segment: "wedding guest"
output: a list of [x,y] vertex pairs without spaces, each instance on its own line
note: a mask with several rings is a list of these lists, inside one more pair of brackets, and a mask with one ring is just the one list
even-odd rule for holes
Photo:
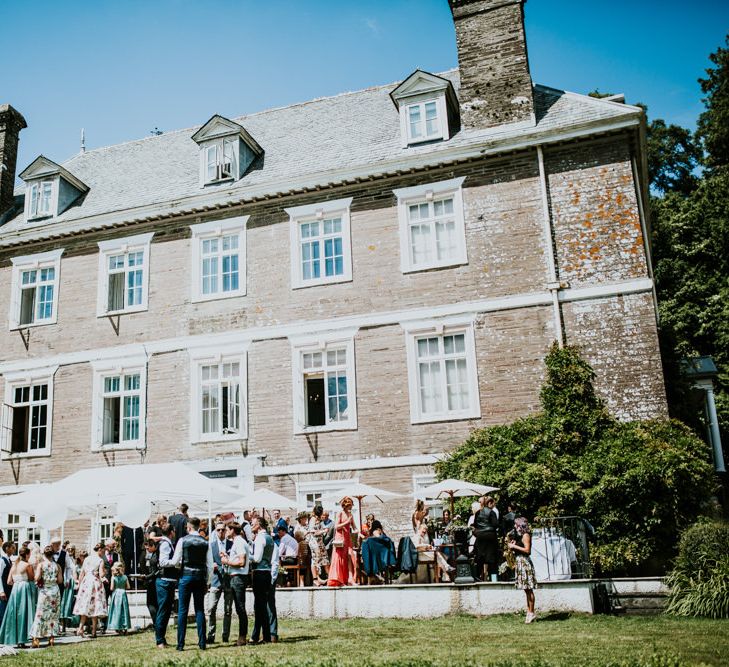
[[173,547],[176,547],[177,541],[187,535],[188,509],[188,504],[182,503],[179,507],[179,511],[168,518],[168,522],[175,530],[175,537],[173,541]]
[[516,518],[518,518],[518,507],[515,501],[510,500],[507,504],[507,511],[501,519],[501,533],[503,536],[507,536],[513,531]]
[[157,579],[160,575],[158,544],[155,540],[149,539],[145,544],[145,571],[146,605],[154,628],[158,609],[156,583]]
[[256,565],[252,575],[252,587],[254,595],[254,615],[255,623],[261,630],[263,636],[262,643],[271,643],[271,630],[268,613],[268,604],[272,582],[271,577],[272,561],[275,545],[267,530],[267,523],[263,517],[256,517],[252,522],[252,529],[255,536],[254,545],[251,561]]
[[[271,643],[278,643],[278,625],[275,595],[277,582],[279,573],[279,561],[278,548],[274,542],[271,563],[271,584],[267,599],[267,615],[270,629]],[[259,623],[259,619],[254,617],[254,625],[251,637],[251,643],[255,644],[259,643],[262,629]]]
[[167,647],[166,633],[175,598],[175,591],[179,578],[179,571],[173,562],[174,549],[172,543],[175,533],[174,527],[168,522],[163,529],[161,538],[158,544],[158,564],[160,572],[156,580],[157,608],[157,614],[155,622],[155,639],[157,648],[163,648]]
[[106,595],[107,603],[111,593],[111,572],[115,563],[119,562],[120,558],[117,548],[117,544],[116,540],[112,538],[108,538],[104,543],[105,549],[104,553],[102,557],[105,569],[102,581]]
[[300,512],[297,516],[297,523],[294,529],[294,538],[299,542],[303,540],[308,532],[309,513],[304,511],[305,512]]
[[246,598],[245,594],[247,582],[249,578],[250,554],[248,542],[243,538],[241,525],[235,522],[228,525],[226,538],[232,543],[230,548],[221,556],[223,564],[229,572],[230,586],[239,622],[239,635],[237,641],[238,647],[247,644],[248,620],[245,605]]
[[361,526],[360,533],[360,538],[365,539],[371,535],[372,525],[375,520],[375,515],[370,513],[366,515],[366,520]]
[[231,587],[229,574],[222,559],[223,556],[229,552],[233,545],[233,539],[228,537],[225,523],[219,521],[215,526],[215,530],[210,540],[210,546],[213,562],[213,572],[211,585],[206,597],[206,614],[208,618],[208,625],[207,644],[214,644],[217,625],[217,610],[221,595],[223,598],[223,618],[222,641],[226,644],[229,640],[232,616],[233,594]]
[[78,577],[78,568],[76,558],[76,549],[74,545],[67,545],[67,548],[63,549],[66,554],[66,562],[70,567],[64,567],[64,578],[60,610],[61,628],[64,634],[68,625],[75,625],[75,618],[73,614],[73,607],[75,603]]
[[0,629],[0,645],[17,645],[24,648],[31,636],[31,630],[35,615],[35,597],[32,592],[31,587],[35,588],[33,582],[35,575],[33,568],[29,563],[30,551],[27,546],[22,546],[18,553],[18,557],[11,567],[8,578],[8,585],[12,588],[7,603],[5,614]]
[[182,568],[178,588],[178,607],[177,650],[182,652],[184,648],[187,625],[183,620],[187,618],[191,596],[193,600],[198,638],[198,647],[202,650],[206,650],[206,621],[204,607],[204,599],[207,587],[212,578],[213,566],[212,554],[208,546],[208,541],[199,534],[201,520],[195,517],[189,517],[187,523],[188,534],[177,542],[172,560],[172,565]]
[[333,587],[348,585],[356,585],[355,576],[356,572],[355,561],[355,556],[352,546],[351,534],[357,530],[355,521],[352,512],[353,502],[350,497],[346,496],[340,501],[341,512],[337,514],[335,525],[335,535],[333,543],[333,552],[327,585]]
[[323,525],[327,530],[323,537],[324,545],[327,552],[327,557],[330,563],[332,558],[333,544],[336,529],[333,521],[330,517],[329,510],[324,509],[322,513],[321,521]]
[[534,567],[530,557],[531,551],[531,530],[526,518],[520,517],[515,520],[514,529],[509,535],[508,547],[515,552],[515,588],[525,591],[527,612],[525,623],[532,623],[535,619],[535,599],[534,590],[537,586]]
[[127,596],[128,583],[128,579],[125,574],[125,568],[123,563],[117,562],[112,566],[111,596],[109,604],[107,627],[108,630],[116,631],[122,634],[126,634],[131,627],[131,621]]
[[98,620],[107,616],[107,602],[102,581],[105,575],[105,567],[103,561],[105,550],[104,544],[99,543],[94,546],[94,552],[85,559],[79,575],[79,587],[76,601],[72,613],[80,617],[79,626],[76,635],[83,637],[87,619],[91,619],[92,631],[92,637],[96,637]]
[[474,515],[473,532],[476,539],[475,545],[477,572],[480,576],[485,568],[486,578],[497,573],[498,551],[498,518],[493,511],[494,499],[487,496],[485,505]]
[[427,517],[430,509],[426,507],[424,500],[418,499],[416,502],[415,509],[411,517],[411,521],[413,529],[413,533],[416,535],[421,524],[427,522]]
[[[315,505],[313,512],[313,517],[309,523],[307,536],[311,557],[311,562],[312,580],[315,586],[324,585],[329,574],[329,561],[324,541],[324,537],[328,531],[327,527],[322,523],[323,509],[321,505]],[[327,577],[322,581],[321,576],[322,569]]]
[[15,553],[15,544],[12,542],[3,542],[0,557],[0,625],[2,623],[12,588],[8,581],[12,564],[12,559]]
[[284,526],[279,525],[278,528],[280,561],[282,565],[293,565],[297,564],[298,552],[298,543],[295,538],[290,535]]

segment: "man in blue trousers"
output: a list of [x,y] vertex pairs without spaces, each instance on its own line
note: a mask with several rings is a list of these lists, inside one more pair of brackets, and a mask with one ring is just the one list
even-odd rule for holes
[[213,560],[208,541],[199,534],[200,520],[195,517],[190,517],[187,523],[188,534],[177,542],[171,564],[181,568],[181,574],[178,587],[178,613],[177,648],[178,652],[184,650],[186,630],[186,622],[191,596],[193,598],[198,638],[198,647],[202,650],[206,650],[206,622],[204,606],[205,595],[211,580],[213,571]]

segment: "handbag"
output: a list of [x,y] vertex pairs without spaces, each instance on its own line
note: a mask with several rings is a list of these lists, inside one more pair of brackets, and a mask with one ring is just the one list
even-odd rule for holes
[[343,548],[344,546],[344,542],[343,538],[335,538],[332,542],[333,549],[334,548]]

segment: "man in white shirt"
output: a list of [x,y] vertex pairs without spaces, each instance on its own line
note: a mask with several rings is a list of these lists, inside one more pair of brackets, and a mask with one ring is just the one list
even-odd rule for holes
[[298,542],[290,535],[288,533],[283,526],[279,526],[278,530],[279,540],[279,551],[280,563],[283,565],[294,565],[297,563],[298,553]]
[[222,560],[222,556],[227,553],[232,546],[232,540],[226,538],[227,529],[224,522],[218,521],[210,538],[210,549],[214,564],[214,570],[210,589],[206,597],[206,615],[208,619],[208,628],[207,645],[215,642],[217,610],[221,595],[223,599],[223,606],[224,614],[222,634],[222,641],[226,644],[229,640],[232,614],[233,598],[228,572]]
[[189,609],[191,596],[193,600],[198,638],[198,647],[202,650],[206,650],[206,622],[204,606],[205,595],[212,578],[214,564],[211,551],[207,540],[199,534],[200,520],[195,517],[190,517],[187,524],[188,528],[188,534],[177,542],[172,560],[174,566],[181,568],[181,575],[178,586],[178,608],[177,651],[184,650],[186,631],[186,620]]
[[239,620],[239,636],[236,644],[241,647],[247,643],[248,621],[245,605],[245,594],[249,571],[250,561],[250,552],[248,542],[243,538],[241,524],[233,523],[227,527],[227,539],[232,541],[232,546],[227,554],[221,556],[222,562],[228,569],[230,577],[230,585],[236,610]]
[[172,539],[174,535],[174,527],[170,524],[166,524],[162,529],[162,535],[158,544],[158,557],[160,574],[155,583],[157,596],[157,614],[154,622],[157,648],[166,648],[167,644],[166,637],[166,632],[174,602],[175,591],[179,577],[179,571],[172,561],[173,555]]

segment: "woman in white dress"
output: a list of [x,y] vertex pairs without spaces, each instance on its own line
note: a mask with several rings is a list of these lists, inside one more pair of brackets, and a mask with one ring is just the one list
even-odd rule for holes
[[92,637],[96,637],[96,631],[98,619],[107,616],[108,611],[106,597],[102,581],[105,576],[105,567],[102,559],[105,548],[101,542],[94,547],[94,552],[85,559],[79,575],[79,586],[73,614],[80,617],[80,623],[76,635],[84,637],[84,629],[87,619],[91,619],[92,627]]

